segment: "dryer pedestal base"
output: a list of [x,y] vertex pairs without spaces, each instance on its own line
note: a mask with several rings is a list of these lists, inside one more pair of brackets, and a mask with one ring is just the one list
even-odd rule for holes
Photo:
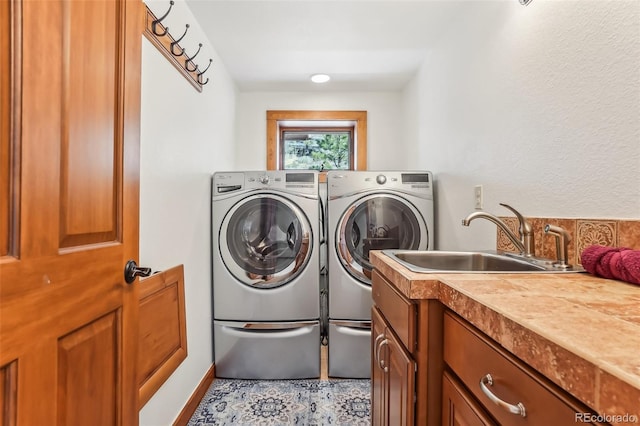
[[269,380],[320,378],[320,325],[318,320],[301,322],[299,324],[287,323],[280,328],[278,323],[255,323],[256,328],[248,327],[246,322],[214,321],[214,345],[216,377],[225,378]]
[[371,347],[371,321],[338,321],[329,319],[328,346],[328,376],[332,377],[362,379],[370,378],[371,368],[371,359],[370,355]]

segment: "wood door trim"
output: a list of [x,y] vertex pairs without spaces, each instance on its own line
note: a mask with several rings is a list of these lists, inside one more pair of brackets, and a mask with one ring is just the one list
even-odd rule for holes
[[[122,159],[118,164],[123,168],[117,172],[121,174],[122,194],[123,199],[119,206],[127,210],[122,212],[118,211],[116,215],[124,221],[117,226],[121,231],[120,237],[124,247],[121,264],[124,266],[129,259],[137,260],[139,256],[140,176],[140,145],[142,44],[141,37],[144,31],[145,4],[139,0],[125,2],[126,33],[123,42],[123,48],[120,52],[124,76],[120,82],[119,90],[123,95],[124,101],[122,107],[121,123],[123,146]],[[139,279],[134,285],[130,285],[123,297],[124,307],[123,315],[129,319],[129,325],[122,331],[125,344],[123,351],[127,356],[127,365],[122,365],[119,372],[126,393],[122,397],[122,419],[133,419],[133,426],[137,426],[139,421],[139,392],[137,384],[138,331],[139,321]]]

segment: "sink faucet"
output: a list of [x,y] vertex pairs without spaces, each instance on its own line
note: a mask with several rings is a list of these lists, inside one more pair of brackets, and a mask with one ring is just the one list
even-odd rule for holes
[[477,211],[470,214],[464,219],[462,221],[462,226],[469,226],[472,220],[479,218],[487,219],[497,225],[505,234],[519,251],[523,255],[529,257],[534,256],[535,251],[533,229],[531,225],[517,210],[506,204],[500,202],[500,205],[512,211],[519,221],[519,239],[501,219],[494,215],[483,211]]

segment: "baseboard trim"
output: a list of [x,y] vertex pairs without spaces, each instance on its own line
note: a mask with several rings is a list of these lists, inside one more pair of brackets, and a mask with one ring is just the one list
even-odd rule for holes
[[215,377],[215,364],[212,364],[186,404],[174,422],[172,426],[186,426],[209,388]]

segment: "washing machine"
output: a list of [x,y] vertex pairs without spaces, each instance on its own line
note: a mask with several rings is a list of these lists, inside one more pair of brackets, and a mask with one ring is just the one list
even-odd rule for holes
[[330,171],[327,175],[328,245],[328,375],[334,377],[369,378],[370,371],[371,307],[371,274],[373,267],[369,259],[370,250],[395,249],[422,250],[432,249],[434,244],[434,209],[432,172],[424,171]]
[[318,173],[311,171],[247,171],[243,172],[218,172],[213,175],[212,194],[212,262],[214,357],[217,377],[248,379],[283,379],[318,378],[320,373],[320,302],[319,239],[320,221],[318,191]]

